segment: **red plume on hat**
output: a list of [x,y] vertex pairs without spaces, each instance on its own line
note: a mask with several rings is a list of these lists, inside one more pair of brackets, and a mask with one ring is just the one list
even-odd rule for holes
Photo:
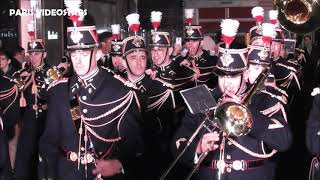
[[29,35],[31,39],[35,39],[35,30],[34,23],[35,25],[34,21],[29,21],[31,22],[27,24],[27,29],[28,35]]
[[269,19],[271,24],[277,25],[278,23],[278,11],[276,10],[270,10],[269,13]]
[[256,7],[254,7],[251,12],[253,18],[255,18],[257,24],[260,25],[261,25],[262,21],[263,23],[264,17],[264,9],[262,7],[258,6]]
[[194,14],[194,9],[186,9],[184,10],[185,20],[189,25],[190,26],[193,20]]
[[156,32],[157,30],[157,29],[160,25],[162,17],[162,12],[158,11],[152,11],[151,14],[151,19],[150,17],[152,25],[155,30]]
[[126,18],[127,21],[129,26],[130,31],[134,32],[136,35],[139,29],[140,25],[139,16],[140,18],[139,14],[135,13],[134,13],[127,15]]
[[116,42],[119,38],[120,34],[120,24],[113,24],[111,25],[112,35],[113,38]]
[[67,9],[69,18],[73,23],[74,26],[79,26],[81,22],[83,19],[81,12],[81,11],[80,7],[82,3],[81,0],[64,0],[64,3]]
[[272,39],[276,37],[277,33],[276,32],[275,25],[270,23],[263,23],[262,26],[262,38],[265,44],[266,44],[270,43]]
[[238,20],[228,19],[223,19],[220,26],[221,28],[222,36],[222,40],[226,45],[226,47],[227,49],[234,40],[238,30],[240,24]]

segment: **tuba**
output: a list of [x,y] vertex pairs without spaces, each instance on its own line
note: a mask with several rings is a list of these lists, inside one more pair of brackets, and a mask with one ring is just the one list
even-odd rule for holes
[[283,28],[294,33],[308,33],[317,30],[320,26],[320,5],[318,1],[319,0],[273,0],[273,4],[278,10],[279,14],[278,19]]
[[269,72],[269,68],[266,68],[257,78],[252,86],[248,88],[244,97],[242,98],[241,103],[233,102],[225,102],[219,105],[216,109],[214,113],[215,120],[217,124],[222,131],[229,135],[237,136],[237,137],[246,135],[250,132],[253,123],[252,116],[247,106],[250,100],[253,96],[261,87],[268,76]]

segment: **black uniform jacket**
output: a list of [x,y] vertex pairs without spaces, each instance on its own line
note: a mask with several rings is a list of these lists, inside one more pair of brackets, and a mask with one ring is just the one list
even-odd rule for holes
[[[288,149],[291,143],[291,132],[286,122],[281,117],[275,118],[270,118],[260,112],[260,111],[270,106],[271,102],[267,95],[263,93],[260,93],[253,96],[248,106],[248,108],[252,116],[253,124],[248,135],[237,137],[230,137],[226,140],[225,147],[225,160],[230,162],[238,160],[250,161],[254,161],[262,159],[266,161],[269,158],[260,158],[253,156],[247,150],[259,154],[270,153],[271,148],[278,151],[284,151]],[[177,132],[174,139],[173,150],[175,154],[180,151],[186,144],[188,140],[198,127],[205,117],[201,114],[193,114],[187,112],[180,127]],[[270,171],[267,166],[262,165],[256,168],[243,171],[231,170],[231,172],[223,174],[221,179],[228,180],[242,179],[251,180],[262,179],[269,180],[273,177],[269,177]],[[202,162],[198,171],[195,175],[195,179],[217,179],[217,170],[212,168],[212,163],[219,159],[219,150],[215,150],[210,152],[204,161]],[[203,128],[191,144],[180,160],[181,163],[191,166],[195,165],[196,149],[197,145],[200,140],[202,135],[207,132]],[[213,97],[219,97],[219,90],[215,89],[213,91]],[[212,123],[209,122],[209,125],[212,129]],[[219,132],[216,128],[215,130]]]
[[218,58],[219,57],[210,55],[209,51],[207,51],[203,50],[203,54],[198,57],[195,58],[195,67],[199,69],[201,76],[196,80],[196,84],[199,85],[205,84],[210,88],[212,88],[217,85],[217,77],[214,73],[213,71],[216,66],[218,59]]
[[312,154],[316,155],[320,154],[320,95],[318,94],[314,97],[313,104],[312,109],[311,109],[307,123],[306,132],[306,140],[307,146],[309,150]]
[[[40,151],[41,159],[48,164],[47,170],[50,177],[61,180],[74,180],[85,179],[84,165],[80,165],[80,171],[77,167],[77,163],[67,159],[68,152],[78,152],[79,138],[78,130],[71,118],[69,100],[72,95],[78,97],[82,118],[83,126],[86,126],[89,139],[93,146],[91,150],[98,159],[117,159],[122,163],[124,170],[124,174],[120,174],[106,179],[130,179],[131,175],[131,170],[135,163],[136,158],[142,151],[142,143],[138,121],[140,117],[140,111],[136,103],[137,99],[134,91],[127,87],[120,81],[114,77],[104,69],[100,69],[90,77],[82,81],[77,77],[72,77],[68,80],[62,80],[48,90],[48,104],[49,108],[47,118],[47,125],[40,142]],[[87,179],[94,179],[91,173],[93,164],[88,164],[88,174]],[[82,142],[81,146],[84,146]]]

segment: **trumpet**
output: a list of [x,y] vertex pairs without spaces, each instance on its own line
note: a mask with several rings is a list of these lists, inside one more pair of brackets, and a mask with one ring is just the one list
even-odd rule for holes
[[55,66],[51,68],[49,68],[46,72],[46,76],[45,80],[46,84],[50,84],[58,80],[62,77],[62,75],[65,70],[65,68],[61,67],[62,68],[58,68]]
[[4,78],[9,80],[11,82],[15,83],[17,87],[19,92],[23,91],[25,87],[25,83],[26,84],[22,77],[15,78],[11,78],[6,76],[3,76]]
[[20,92],[24,90],[26,86],[27,82],[26,83],[27,76],[22,76],[20,75],[24,72],[28,72],[28,73],[32,72],[32,66],[28,64],[26,64],[25,68],[22,69],[13,73],[12,77],[3,76],[3,77],[16,84],[18,88],[19,93]]

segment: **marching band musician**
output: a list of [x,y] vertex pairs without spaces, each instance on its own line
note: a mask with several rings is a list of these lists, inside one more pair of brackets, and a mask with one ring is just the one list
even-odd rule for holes
[[217,57],[215,56],[211,56],[209,51],[203,50],[202,45],[203,47],[203,39],[202,28],[201,26],[191,25],[190,18],[192,19],[193,17],[193,9],[186,9],[185,12],[187,19],[186,19],[188,23],[190,24],[185,27],[185,34],[186,48],[189,50],[187,59],[189,59],[190,63],[190,67],[195,71],[194,78],[196,85],[206,84],[210,89],[216,85],[217,85],[217,80],[216,75],[213,74],[213,69],[214,69],[217,62]]
[[[265,43],[264,40],[263,35],[263,31],[269,31],[270,36],[272,33],[272,39],[275,38],[273,33],[274,33],[276,25],[273,23],[274,25],[275,26],[269,25],[265,25],[264,30],[261,24],[257,23],[258,25],[255,26],[251,28],[249,33],[250,37],[250,42],[248,58],[249,66],[249,73],[251,72],[256,74],[256,77],[260,74],[263,69],[261,68],[257,71],[256,72],[253,68],[255,63],[254,62],[255,59],[258,59],[257,62],[266,66],[271,66],[270,74],[269,75],[266,80],[265,84],[265,88],[263,92],[275,97],[281,102],[282,106],[281,108],[287,106],[288,96],[288,95],[285,90],[282,89],[277,86],[273,72],[274,72],[275,68],[271,68],[273,64],[270,59],[270,54],[271,44],[269,43]],[[273,17],[277,12],[271,10],[269,13],[270,19],[271,22],[277,22],[277,16]],[[250,80],[252,85],[253,81],[254,83],[255,78]],[[265,60],[261,61],[261,58],[265,58]],[[261,9],[261,7],[255,9]],[[260,14],[265,14],[261,12]],[[250,70],[250,66],[251,68],[253,70]],[[263,57],[266,56],[268,57]],[[263,66],[258,66],[261,67]]]
[[[210,122],[208,126],[212,128],[209,132],[204,128],[200,131],[185,153],[182,157],[181,162],[193,166],[198,163],[199,159],[203,153],[209,153],[203,161],[202,161],[198,170],[194,175],[194,179],[213,179],[234,180],[238,179],[249,180],[263,179],[267,180],[274,179],[269,166],[266,165],[269,158],[278,151],[283,151],[287,150],[291,142],[291,133],[286,122],[282,119],[274,121],[262,113],[258,110],[269,106],[270,99],[258,92],[251,98],[247,107],[250,112],[253,121],[251,129],[247,135],[237,137],[231,136],[224,137]],[[247,69],[246,54],[248,49],[232,49],[228,48],[236,33],[232,31],[240,24],[234,20],[223,20],[221,27],[225,47],[219,46],[219,58],[215,72],[218,76],[218,82],[219,86],[213,90],[212,94],[218,101],[220,105],[226,102],[241,102],[243,98],[252,94],[247,94],[243,97],[243,89],[245,81],[244,73]],[[186,143],[190,137],[206,117],[202,114],[192,114],[188,111],[183,120],[182,125],[176,134],[174,148],[176,153],[187,144]],[[270,153],[267,149],[273,149]]]
[[[174,92],[175,107],[175,113],[177,113],[177,117],[178,122],[174,122],[175,128],[179,122],[181,114],[183,114],[185,109],[185,105],[179,92],[181,90],[189,88],[195,86],[194,80],[194,76],[195,72],[188,64],[183,64],[186,62],[188,63],[182,55],[172,56],[173,49],[171,41],[170,42],[171,37],[169,33],[164,31],[155,30],[151,33],[150,44],[151,50],[152,68],[146,71],[147,75],[152,70],[151,77],[154,79],[159,79],[167,83],[171,84]],[[153,19],[158,19],[156,18],[150,18]],[[156,24],[155,22],[151,24]]]
[[[11,139],[14,134],[14,126],[20,118],[19,100],[18,89],[17,85],[7,76],[0,75],[0,85],[1,83],[0,90],[0,180],[6,180],[12,178],[12,167],[13,163],[11,164],[12,158],[9,153],[8,148],[8,142],[10,137]],[[0,53],[1,63],[1,69],[8,60],[1,59],[7,55]]]
[[[11,82],[9,81],[13,81],[14,78],[12,77],[14,73],[17,70],[11,64],[11,60],[5,52],[1,51],[0,52],[0,76],[2,77],[0,83],[2,84],[0,85],[4,87],[1,97],[1,101],[6,101],[10,102],[6,105],[13,103],[13,105],[11,108],[7,108],[8,111],[12,111],[16,113],[10,114],[14,116],[4,120],[4,128],[8,138],[10,140],[15,136],[15,132],[14,128],[20,118],[21,117],[17,116],[19,113],[19,106],[18,102],[19,98],[18,94],[16,94],[17,92],[12,93],[10,94],[9,92],[8,96],[5,96],[6,92],[5,90],[9,90],[11,88],[15,86],[14,82],[9,83]],[[10,98],[10,96],[14,97],[15,98]]]
[[315,87],[310,95],[313,97],[313,102],[306,125],[306,144],[307,148],[312,155],[314,155],[314,156],[311,162],[310,168],[309,179],[312,180],[318,179],[320,174],[319,175],[319,170],[318,166],[319,164],[320,144],[320,121],[319,117],[320,113],[320,104],[319,106],[320,100],[320,95],[319,97],[320,91],[320,87]]
[[[145,144],[145,165],[148,170],[145,174],[148,176],[144,179],[158,179],[163,169],[169,164],[170,160],[169,146],[174,130],[174,117],[175,100],[173,94],[173,85],[170,84],[156,77],[153,79],[145,73],[147,65],[147,51],[144,39],[140,36],[135,35],[127,37],[123,41],[123,64],[125,65],[127,78],[130,82],[134,84],[137,89],[136,91],[141,105],[143,119],[142,123],[143,131],[143,137]],[[128,17],[129,27],[130,25],[130,21],[135,21],[130,18],[136,18],[138,17],[131,14],[126,17]],[[156,158],[157,164],[151,167],[150,162],[151,158],[153,162]],[[157,157],[153,156],[157,153]]]
[[46,91],[47,85],[45,81],[46,77],[46,71],[51,67],[44,62],[47,55],[44,45],[44,41],[41,39],[32,39],[28,44],[28,52],[30,60],[30,64],[26,64],[26,66],[30,66],[31,72],[25,71],[19,75],[27,74],[26,84],[22,95],[20,99],[20,106],[26,107],[24,114],[22,118],[22,125],[20,135],[18,139],[15,167],[15,172],[18,179],[35,179],[37,176],[38,152],[38,142],[41,135],[43,131],[45,124],[47,107],[46,98]]
[[151,54],[153,65],[153,69],[156,73],[155,77],[159,78],[168,83],[172,84],[175,92],[177,92],[180,90],[188,88],[193,86],[192,80],[195,72],[189,68],[183,65],[180,65],[179,60],[180,56],[171,58],[170,56],[173,50],[171,46],[170,37],[170,33],[161,31],[156,31],[151,33]]
[[2,116],[4,128],[3,127],[3,132],[5,132],[8,142],[10,160],[12,169],[14,166],[16,152],[16,146],[17,142],[16,140],[18,136],[18,122],[20,121],[20,117],[19,94],[19,90],[18,85],[16,85],[17,82],[13,76],[17,68],[11,65],[11,60],[5,52],[0,51],[0,69],[2,73],[1,75],[0,83],[3,89],[1,91],[0,96],[1,106],[0,115]]
[[311,108],[307,123],[306,130],[306,143],[307,147],[311,153],[315,155],[319,155],[320,153],[320,122],[319,117],[320,109],[319,105],[320,101],[320,95],[319,97],[320,92],[320,88],[319,87],[315,87],[310,95],[314,97],[312,108]]
[[[40,142],[40,163],[47,164],[45,169],[47,173],[40,175],[40,179],[48,178],[61,180],[98,179],[116,180],[133,178],[133,173],[132,169],[135,165],[136,159],[141,154],[142,143],[139,126],[140,112],[135,92],[130,88],[126,86],[120,78],[116,78],[106,70],[97,66],[96,56],[97,54],[97,42],[96,29],[87,16],[83,22],[73,24],[81,24],[81,26],[68,27],[67,32],[68,42],[67,46],[76,75],[68,79],[64,79],[57,82],[49,88],[47,125]],[[76,96],[79,103],[81,117],[80,127],[76,128],[69,112],[70,106],[69,100]],[[75,22],[79,19],[73,19]]]
[[[248,65],[249,65],[247,73],[249,86],[254,84],[254,83],[257,78],[266,68],[270,68],[270,44],[271,40],[275,37],[276,32],[275,31],[275,25],[268,23],[263,23],[261,29],[261,34],[252,36],[251,43],[255,45],[248,45]],[[266,109],[261,110],[262,113],[271,117],[276,117],[277,113],[283,120],[287,121],[287,117],[286,113],[285,108],[287,101],[287,96],[285,92],[277,87],[274,83],[274,76],[270,73],[264,83],[265,86],[260,91],[265,94],[274,100],[271,106]]]
[[[43,39],[35,39],[31,36],[31,40],[28,44],[28,51],[30,62],[26,63],[23,70],[17,72],[14,76],[26,77],[24,80],[24,86],[20,96],[20,107],[26,107],[22,117],[22,124],[20,134],[18,138],[15,166],[15,174],[18,179],[34,179],[37,177],[38,155],[38,145],[40,137],[43,132],[46,123],[47,101],[47,88],[51,82],[48,72],[52,67],[45,62],[45,59],[47,55]],[[60,63],[57,67],[66,70],[68,67],[68,63]]]
[[300,90],[301,89],[299,79],[299,74],[301,74],[301,68],[299,64],[295,63],[292,61],[287,59],[287,53],[284,41],[287,32],[285,30],[281,28],[278,22],[278,11],[276,10],[270,10],[269,12],[269,16],[270,22],[276,26],[276,36],[272,40],[270,48],[271,61],[272,65],[271,70],[275,77],[276,83],[279,87],[288,92],[289,90],[291,91],[294,89]]
[[122,45],[123,45],[122,41],[120,38],[119,40],[120,26],[119,24],[114,24],[112,25],[111,25],[113,40],[112,39],[111,49],[110,56],[111,54],[112,67],[111,69],[114,73],[123,77],[125,77],[125,72],[126,74],[125,68],[122,61],[123,61]]
[[4,131],[3,127],[3,123],[1,117],[0,118],[0,180],[7,180],[10,176],[11,171],[9,155],[8,148],[8,143],[7,139],[6,134]]

